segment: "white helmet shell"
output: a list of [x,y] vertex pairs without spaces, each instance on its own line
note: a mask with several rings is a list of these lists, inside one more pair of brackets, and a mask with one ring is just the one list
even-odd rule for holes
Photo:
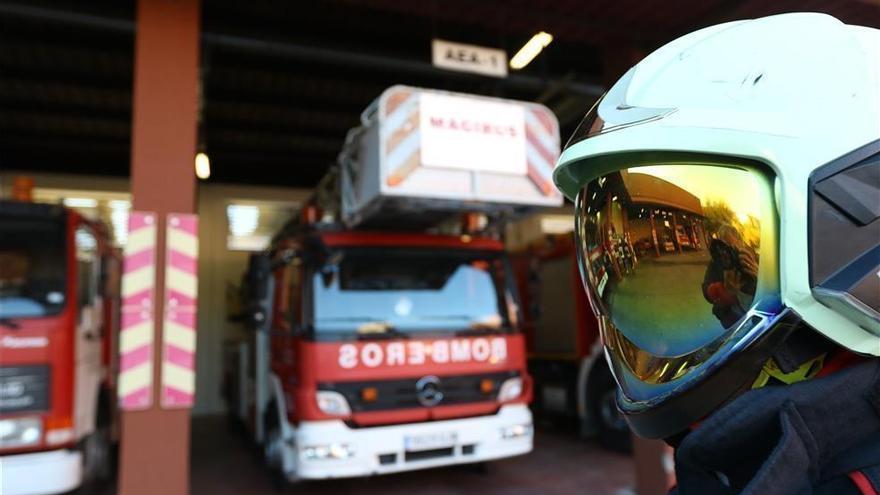
[[653,151],[684,151],[746,158],[764,163],[776,174],[776,199],[780,220],[780,276],[783,303],[802,317],[805,322],[837,343],[859,353],[880,355],[880,335],[816,300],[809,279],[808,195],[810,175],[819,167],[880,139],[880,30],[845,24],[825,14],[795,13],[718,25],[688,34],[660,48],[635,66],[608,91],[597,110],[608,131],[571,144],[562,153],[554,176],[557,186],[572,200],[590,177],[590,160],[607,154]]

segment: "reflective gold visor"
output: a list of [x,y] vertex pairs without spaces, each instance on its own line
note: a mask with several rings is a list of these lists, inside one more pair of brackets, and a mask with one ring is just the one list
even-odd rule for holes
[[588,183],[577,196],[576,208],[578,253],[585,285],[602,323],[603,339],[617,378],[626,395],[636,400],[647,400],[659,392],[651,387],[672,383],[707,362],[723,348],[733,346],[761,320],[762,312],[779,310],[776,228],[771,179],[761,172],[744,167],[716,165],[663,165],[638,166],[604,175]]

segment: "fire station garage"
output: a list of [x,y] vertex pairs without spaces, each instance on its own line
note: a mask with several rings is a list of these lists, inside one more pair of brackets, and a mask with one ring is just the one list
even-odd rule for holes
[[72,492],[105,495],[274,493],[429,494],[661,494],[674,484],[672,451],[663,442],[634,439],[616,405],[616,385],[602,352],[599,324],[583,289],[577,258],[582,255],[605,285],[635,284],[640,269],[679,264],[683,270],[708,250],[707,227],[730,213],[666,182],[631,173],[607,184],[607,196],[588,199],[585,225],[600,242],[576,254],[574,207],[555,187],[552,174],[564,145],[592,106],[629,68],[672,39],[707,26],[794,11],[826,12],[849,24],[880,27],[880,4],[872,0],[481,1],[327,0],[318,1],[146,0],[130,1],[0,0],[0,494],[28,495]]

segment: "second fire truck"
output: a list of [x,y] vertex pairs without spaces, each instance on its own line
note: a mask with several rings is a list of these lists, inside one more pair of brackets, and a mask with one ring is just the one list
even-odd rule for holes
[[89,482],[107,480],[112,474],[112,444],[115,431],[115,388],[112,374],[114,337],[117,326],[120,257],[112,247],[106,228],[63,206],[14,201],[0,201],[0,493],[7,495],[28,495],[66,492]]

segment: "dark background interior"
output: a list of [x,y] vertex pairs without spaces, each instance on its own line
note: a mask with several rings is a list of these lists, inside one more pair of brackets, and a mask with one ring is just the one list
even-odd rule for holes
[[[211,181],[312,187],[339,153],[347,129],[357,124],[360,112],[389,85],[404,84],[543,102],[555,111],[561,122],[564,140],[598,95],[631,64],[662,44],[692,30],[726,21],[789,11],[817,11],[830,13],[849,23],[880,26],[880,4],[873,0],[742,0],[596,0],[482,0],[338,0],[318,1],[246,0],[204,0],[200,140],[212,159]],[[129,0],[82,1],[0,2],[0,169],[127,176],[129,165],[135,3]],[[510,57],[535,33],[543,30],[555,35],[553,43],[529,66],[503,79],[439,70],[430,65],[430,43],[432,37],[505,49]]]

